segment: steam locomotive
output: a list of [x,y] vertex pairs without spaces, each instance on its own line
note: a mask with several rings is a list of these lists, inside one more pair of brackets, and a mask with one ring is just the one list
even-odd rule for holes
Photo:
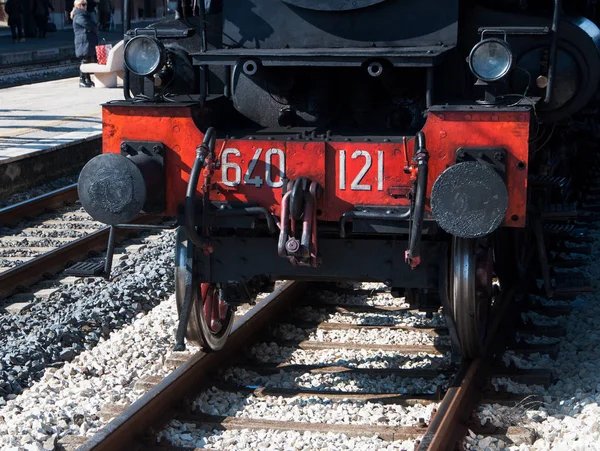
[[124,100],[103,104],[103,153],[90,161],[79,175],[79,196],[91,217],[117,228],[142,214],[177,217],[176,294],[180,317],[177,345],[181,350],[185,337],[217,352],[226,343],[237,305],[253,301],[257,293],[272,290],[277,279],[382,281],[418,308],[444,305],[454,343],[466,358],[484,354],[488,329],[496,308],[511,299],[505,292],[523,278],[535,254],[543,260],[542,212],[546,206],[567,200],[569,193],[557,180],[572,175],[585,139],[596,138],[600,47],[596,1],[526,0],[225,0],[188,3],[184,0],[169,2],[169,16],[145,28],[130,28],[131,0],[125,0]]

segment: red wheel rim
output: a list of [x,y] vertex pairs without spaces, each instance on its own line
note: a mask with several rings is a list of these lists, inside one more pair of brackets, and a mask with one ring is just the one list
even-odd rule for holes
[[203,303],[203,312],[206,322],[211,332],[216,334],[220,332],[227,319],[228,310],[228,306],[224,300],[219,299],[218,290],[215,284],[205,283],[201,283],[201,292]]

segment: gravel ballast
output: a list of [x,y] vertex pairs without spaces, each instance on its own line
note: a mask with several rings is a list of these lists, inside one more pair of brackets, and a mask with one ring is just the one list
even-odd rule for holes
[[97,415],[105,404],[126,405],[138,399],[144,391],[134,389],[135,382],[146,375],[165,376],[171,371],[165,364],[167,358],[172,352],[177,318],[174,297],[158,305],[148,313],[139,312],[130,324],[112,333],[108,339],[101,338],[96,347],[75,357],[72,361],[57,369],[50,368],[46,370],[41,380],[33,385],[20,396],[8,401],[0,409],[0,450],[15,450],[30,449],[34,450],[53,449],[44,447],[67,435],[77,435],[90,436],[108,422]]
[[173,253],[174,245],[173,232],[166,232],[146,241],[148,246],[137,254],[128,254],[126,259],[114,262],[113,272],[114,280],[108,282],[100,278],[82,278],[61,288],[46,298],[34,299],[27,311],[18,314],[4,313],[0,314],[0,397],[7,399],[20,393],[23,389],[42,376],[46,367],[60,365],[95,345],[101,337],[107,338],[110,333],[128,323],[141,312],[147,312],[173,292]]
[[430,418],[435,406],[431,404],[425,406],[418,404],[414,406],[385,405],[377,403],[348,400],[335,401],[320,397],[293,397],[289,398],[273,396],[260,397],[238,393],[225,392],[214,387],[204,392],[193,404],[193,408],[198,412],[214,415],[224,415],[241,418],[259,418],[267,420],[305,422],[309,423],[377,425],[388,426],[416,426],[420,418]]
[[368,438],[362,437],[349,437],[343,434],[327,433],[265,430],[252,430],[206,431],[199,429],[194,425],[175,421],[160,435],[175,446],[180,446],[213,449],[248,450],[325,450],[329,451],[350,450],[412,451],[414,447],[414,441],[403,441],[387,442],[377,437]]
[[[514,450],[575,451],[600,450],[600,328],[600,308],[598,286],[600,278],[600,232],[591,232],[595,239],[589,263],[582,271],[591,278],[595,291],[578,297],[569,303],[573,310],[569,316],[550,318],[534,314],[527,315],[537,324],[550,325],[564,325],[567,335],[559,338],[558,356],[554,361],[543,355],[533,356],[522,356],[506,354],[506,358],[523,367],[546,368],[554,374],[555,381],[548,389],[538,386],[527,386],[499,380],[495,383],[503,386],[510,392],[541,395],[542,403],[527,400],[514,407],[487,404],[480,406],[478,414],[482,422],[488,421],[497,426],[517,425],[535,430],[536,438],[532,445],[521,444],[517,447],[506,444],[499,446],[498,440],[486,438],[472,434],[466,440],[467,448],[475,450],[507,449]],[[543,302],[547,305],[563,305],[567,302]]]
[[281,346],[273,342],[267,343],[263,342],[252,347],[247,354],[257,362],[272,363],[311,364],[315,362],[333,366],[347,366],[353,368],[369,368],[436,369],[447,368],[451,363],[449,355],[430,355],[425,353],[402,355],[392,351],[370,350],[365,349],[347,350],[343,349],[309,350]]
[[[134,388],[135,382],[146,376],[164,376],[171,370],[165,363],[172,350],[177,317],[172,292],[173,232],[166,232],[140,252],[114,264],[115,281],[83,280],[34,305],[29,313],[0,316],[1,381],[9,375],[20,385],[13,391],[12,381],[0,402],[0,450],[53,449],[58,438],[71,434],[90,436],[108,421],[97,414],[105,403],[127,405],[143,394]],[[466,439],[467,448],[477,450],[600,450],[600,372],[600,354],[599,339],[600,309],[597,292],[577,298],[570,317],[557,318],[529,315],[537,324],[565,325],[567,336],[560,339],[558,359],[553,360],[544,355],[521,355],[508,351],[503,359],[520,367],[552,370],[558,380],[548,389],[495,380],[498,385],[507,385],[510,391],[542,394],[543,404],[525,401],[518,406],[482,405],[479,410],[480,419],[501,426],[516,425],[531,428],[538,436],[533,444],[512,445],[506,441],[472,434]],[[410,425],[420,418],[427,418],[432,405],[401,408],[372,403],[311,397],[267,397],[227,392],[214,388],[201,395],[194,405],[201,412],[245,418],[260,415],[267,419],[324,423]],[[389,442],[373,437],[360,438],[330,433],[255,430],[203,431],[193,425],[174,421],[161,434],[162,439],[178,446],[235,449],[350,449],[413,450],[414,441]],[[227,371],[223,379],[243,385],[301,389],[414,394],[433,393],[450,382],[442,375],[433,380],[409,378],[292,372],[284,371],[268,376],[239,368]],[[341,365],[363,368],[443,368],[448,361],[448,356],[397,356],[392,353],[372,350],[299,350],[271,343],[262,343],[250,349],[249,354],[257,362]],[[302,307],[293,318],[363,325],[443,326],[443,319],[438,314],[429,319],[422,314],[404,311],[387,314],[328,313],[317,307]],[[308,338],[318,341],[351,342],[364,340],[382,344],[418,342],[425,333],[400,331],[390,335],[353,330],[312,330]],[[376,305],[403,306],[403,301],[384,294],[358,295],[345,293],[337,296],[337,302],[355,305]],[[600,274],[600,250],[594,245],[594,262],[585,271],[597,281]],[[291,335],[286,339],[307,339],[295,326],[287,325],[276,331]],[[35,373],[28,365],[37,356],[42,365]],[[325,292],[317,296],[329,304]],[[28,360],[19,363],[18,355],[25,355]],[[93,302],[100,304],[99,311],[94,312]],[[17,396],[26,385],[31,387]]]

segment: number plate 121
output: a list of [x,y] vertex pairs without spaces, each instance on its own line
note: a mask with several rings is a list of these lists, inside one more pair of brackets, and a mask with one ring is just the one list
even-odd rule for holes
[[403,172],[404,160],[403,155],[395,144],[352,143],[346,147],[344,143],[253,141],[228,141],[219,156],[221,168],[212,179],[218,183],[227,198],[234,198],[240,201],[264,203],[264,199],[280,202],[284,177],[293,180],[302,176],[319,183],[325,190],[324,205],[340,211],[348,211],[349,203],[355,205],[398,205],[402,203],[388,194],[388,187],[393,186],[409,185],[408,177]]

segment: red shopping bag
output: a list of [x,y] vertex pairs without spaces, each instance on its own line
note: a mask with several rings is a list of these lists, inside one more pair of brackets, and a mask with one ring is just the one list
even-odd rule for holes
[[107,58],[109,53],[112,48],[112,44],[102,44],[104,45],[100,45],[96,46],[96,53],[98,64],[105,65],[107,64]]

